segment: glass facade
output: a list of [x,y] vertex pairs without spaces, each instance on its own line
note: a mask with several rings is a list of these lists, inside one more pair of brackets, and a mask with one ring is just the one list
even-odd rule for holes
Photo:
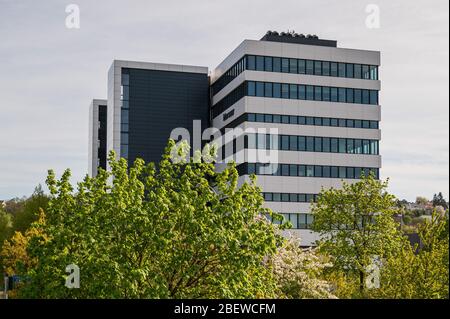
[[317,101],[340,103],[354,103],[370,105],[379,105],[378,97],[379,93],[377,90],[373,90],[353,88],[344,88],[317,86],[298,84],[279,83],[252,81],[245,81],[221,100],[214,106],[212,112],[214,118],[230,107],[244,96],[251,96],[271,98],[276,98],[302,100]]
[[262,194],[266,202],[287,202],[308,203],[312,203],[317,201],[317,198],[318,194],[295,193],[279,193],[267,192],[263,192]]
[[[276,149],[286,151],[318,152],[333,153],[359,154],[370,155],[379,155],[379,140],[345,138],[302,136],[281,135],[259,134],[250,133],[246,135],[246,143],[245,147],[251,149]],[[264,141],[264,143],[260,143],[259,141]],[[278,141],[273,140],[278,138]]]
[[360,179],[363,175],[368,177],[370,173],[377,179],[379,179],[379,168],[357,167],[329,166],[319,165],[293,164],[272,164],[250,163],[245,163],[237,166],[238,171],[240,175],[249,175],[253,174],[257,175],[276,176],[303,177],[329,178],[350,179]]
[[261,71],[266,72],[277,72],[297,74],[305,74],[309,75],[351,78],[370,80],[378,80],[378,66],[349,63],[344,63],[328,61],[310,60],[264,56],[247,55],[242,58],[223,74],[212,86],[212,94],[216,94],[241,73],[245,70]]
[[[283,222],[287,222],[289,221],[291,223],[292,227],[291,229],[310,229],[312,224],[314,220],[314,216],[313,214],[303,213],[280,213],[283,217]],[[269,215],[264,216],[271,222],[275,223],[276,224],[280,224],[280,221],[274,219]]]

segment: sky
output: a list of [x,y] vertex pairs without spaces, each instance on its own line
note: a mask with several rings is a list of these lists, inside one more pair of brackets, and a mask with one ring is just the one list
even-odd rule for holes
[[[381,51],[381,70],[382,140],[380,146],[382,157],[381,178],[390,178],[389,190],[399,198],[413,200],[418,196],[432,197],[433,193],[442,192],[448,200],[449,191],[449,2],[445,0],[378,0],[296,0],[258,1],[172,0],[159,1],[143,0],[66,0],[33,1],[29,0],[0,0],[0,200],[30,195],[39,183],[44,184],[48,169],[54,169],[59,176],[67,167],[71,169],[74,183],[82,179],[88,169],[88,110],[92,98],[106,98],[108,68],[114,59],[206,66],[213,70],[243,39],[259,39],[269,30],[285,31],[294,30],[299,33],[316,34],[321,38],[337,40],[340,47]],[[80,10],[80,29],[66,27],[66,7],[70,4],[77,4]],[[379,7],[379,28],[368,28],[366,22],[369,13],[365,10],[370,3]]]

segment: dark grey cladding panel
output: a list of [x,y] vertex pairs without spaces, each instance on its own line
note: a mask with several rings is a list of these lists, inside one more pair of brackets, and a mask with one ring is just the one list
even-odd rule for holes
[[128,69],[130,77],[129,103],[130,107],[129,120],[129,162],[133,161],[137,158],[141,158],[148,162],[159,162],[172,130],[178,127],[189,129],[192,139],[193,120],[202,120],[202,131],[209,126],[209,98],[208,94],[209,86],[207,74],[177,72],[137,69]]
[[107,156],[107,106],[105,105],[99,105],[99,118],[98,118],[100,125],[100,127],[98,131],[98,138],[100,142],[98,150],[99,166],[100,167],[106,170]]

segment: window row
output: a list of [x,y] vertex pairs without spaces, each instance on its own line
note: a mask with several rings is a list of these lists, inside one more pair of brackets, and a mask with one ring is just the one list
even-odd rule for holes
[[353,128],[375,129],[379,129],[379,122],[370,120],[348,119],[338,118],[316,117],[302,116],[284,115],[252,113],[246,113],[246,120],[250,122],[272,123],[291,124],[303,125],[322,126]]
[[350,88],[304,85],[280,83],[248,81],[247,88],[247,95],[250,96],[303,100],[348,103],[366,104],[377,105],[378,103],[378,91],[374,90]]
[[326,87],[318,86],[265,82],[245,81],[213,106],[212,114],[214,118],[218,116],[245,96],[251,96],[277,98],[332,102],[352,103],[377,105],[379,104],[378,97],[379,92],[374,90],[351,88]]
[[292,202],[309,203],[316,202],[317,200],[318,194],[293,193],[281,193],[263,192],[262,194],[264,198],[265,201],[270,202]]
[[346,138],[322,137],[301,136],[289,135],[257,134],[250,133],[252,134],[247,134],[246,148],[253,149],[259,149],[291,151],[321,152],[332,153],[362,154],[373,155],[379,155],[379,140],[358,139]]
[[363,79],[372,80],[378,80],[378,66],[371,65],[337,62],[314,60],[310,60],[290,58],[285,58],[265,56],[260,56],[248,55],[246,58],[246,69],[251,70],[270,72],[276,72],[313,75],[338,77]]
[[257,175],[278,176],[303,177],[331,178],[348,179],[359,179],[363,176],[369,176],[371,173],[377,179],[379,179],[379,168],[356,167],[336,166],[310,165],[294,164],[272,164],[250,163],[246,163],[238,166],[237,168],[240,175],[249,175],[253,174]]
[[[283,217],[283,223],[289,221],[292,225],[292,229],[310,229],[312,224],[314,220],[314,215],[312,214],[298,213],[280,213]],[[269,215],[265,215],[266,218],[271,222],[275,224],[281,224],[281,221],[274,219]]]
[[241,73],[246,70],[251,70],[269,72],[276,72],[296,74],[301,74],[325,76],[362,79],[371,80],[378,80],[378,66],[370,65],[349,63],[302,59],[247,55],[242,58],[223,74],[212,86],[212,94],[216,94]]

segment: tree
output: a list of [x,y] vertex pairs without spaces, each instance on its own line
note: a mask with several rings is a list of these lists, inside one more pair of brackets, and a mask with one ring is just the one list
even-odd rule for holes
[[448,209],[448,204],[446,200],[444,198],[442,192],[437,193],[439,194],[434,194],[432,202],[434,208],[435,207],[440,206],[444,208],[444,209]]
[[[185,161],[190,148],[183,142],[175,153],[184,160],[178,164],[171,162],[171,153],[175,144],[171,140],[158,167],[151,163],[147,165],[139,158],[129,167],[125,159],[115,160],[114,152],[109,155],[110,173],[100,169],[98,176],[93,178],[86,176],[75,192],[70,182],[70,171],[66,170],[58,181],[51,170],[46,181],[51,193],[44,230],[48,240],[31,239],[27,250],[30,257],[38,259],[37,266],[25,273],[29,281],[20,291],[22,297],[41,298],[239,298],[274,297],[276,290],[273,272],[263,262],[275,253],[282,240],[273,224],[265,222],[261,215],[273,213],[263,206],[263,199],[254,179],[238,187],[238,174],[233,163],[218,173],[212,161]],[[64,287],[65,267],[73,263],[79,266],[81,273],[80,289],[68,289]],[[205,147],[206,158],[213,157],[216,150]],[[200,158],[197,151],[195,158]]]
[[14,217],[13,224],[15,230],[24,233],[30,226],[33,222],[37,221],[39,217],[39,213],[40,209],[46,210],[48,203],[49,199],[47,195],[45,195],[41,185],[38,185],[35,189],[33,193],[30,198],[26,199],[21,210],[17,211]]
[[366,271],[376,257],[384,258],[394,254],[401,246],[401,235],[398,229],[398,225],[392,217],[399,212],[395,197],[387,192],[388,181],[378,181],[371,175],[367,177],[363,176],[361,180],[352,184],[343,182],[342,189],[334,189],[322,190],[319,195],[317,203],[311,208],[315,218],[311,228],[320,234],[319,251],[331,256],[333,265],[333,270],[346,275],[352,281],[352,276],[357,276],[359,288],[359,297],[366,296],[365,282],[366,278]]
[[4,240],[5,240],[9,238],[12,228],[12,219],[11,215],[7,213],[0,209],[0,249]]
[[330,298],[337,298],[331,293],[332,287],[328,282],[322,279],[323,273],[323,269],[331,265],[325,262],[321,257],[317,255],[315,249],[301,249],[299,239],[293,238],[285,243],[277,252],[271,261],[273,268],[277,285],[281,292],[281,296],[288,298],[300,299],[311,298],[317,299]]
[[44,239],[47,237],[42,232],[43,227],[45,224],[45,216],[42,208],[37,222],[33,225],[23,234],[17,230],[10,239],[5,241],[3,246],[0,250],[0,259],[4,267],[4,272],[10,276],[24,272],[36,266],[37,258],[30,258],[27,252],[28,244],[32,238],[38,237]]
[[386,260],[383,265],[381,273],[381,284],[380,288],[373,291],[374,297],[383,298],[408,298],[406,299],[417,298],[421,299],[430,298],[443,298],[448,299],[449,295],[449,245],[448,222],[448,216],[442,216],[435,212],[431,219],[420,225],[418,232],[421,243],[421,247],[416,245],[412,246],[406,239],[403,243],[402,248],[399,253]]

